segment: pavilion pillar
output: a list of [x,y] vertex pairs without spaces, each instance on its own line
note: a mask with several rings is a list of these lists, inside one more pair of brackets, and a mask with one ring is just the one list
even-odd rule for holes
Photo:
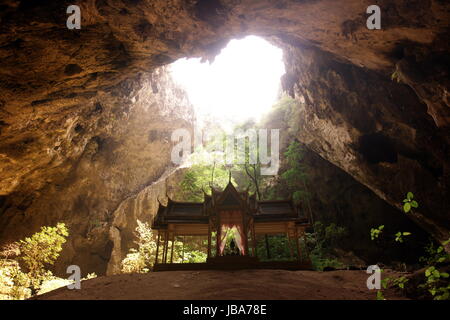
[[291,236],[290,238],[289,234],[285,235],[287,236],[288,244],[289,245],[290,257],[292,260],[293,256],[293,252],[292,245]]
[[252,238],[253,252],[254,257],[257,257],[257,248],[256,235],[255,231],[254,222],[252,221],[251,231],[252,235],[251,236]]
[[299,241],[298,230],[296,226],[295,231],[295,239],[297,254],[297,258],[300,262],[301,258],[300,253],[300,248]]
[[156,255],[154,264],[157,264],[158,262],[159,251],[160,237],[160,231],[158,228],[157,240]]
[[165,232],[161,235],[162,239],[162,252],[161,263],[164,263],[165,247]]
[[303,240],[305,245],[304,246],[304,252],[305,256],[309,261],[309,253],[308,248],[306,242],[305,233],[305,229],[302,227],[300,234],[300,236]]
[[268,235],[266,233],[265,235],[265,241],[267,256],[268,259],[271,259],[269,245]]
[[169,235],[167,230],[165,233],[164,251],[164,259],[163,263],[167,263],[167,259],[168,247],[168,239]]
[[171,252],[170,263],[173,263],[173,254],[174,250],[175,238],[175,234],[173,234],[171,240],[172,238],[171,245]]
[[251,256],[250,255],[249,250],[248,239],[249,231],[247,226],[246,225],[244,232],[244,241],[245,255]]
[[220,253],[220,225],[219,226],[217,229],[216,236],[216,257],[218,257]]
[[207,258],[210,258],[211,256],[211,228],[210,224],[208,224],[208,243],[207,254]]
[[184,263],[184,254],[185,240],[185,236],[183,236],[182,245],[182,259],[181,263]]

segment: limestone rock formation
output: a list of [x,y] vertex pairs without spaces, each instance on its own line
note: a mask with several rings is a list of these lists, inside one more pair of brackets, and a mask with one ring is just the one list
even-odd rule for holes
[[298,139],[329,161],[347,172],[360,182],[372,189],[379,197],[401,209],[403,199],[408,191],[415,192],[420,202],[420,208],[408,215],[440,240],[448,238],[450,205],[446,200],[449,196],[449,151],[447,147],[450,138],[448,128],[439,128],[433,118],[427,111],[427,107],[415,94],[411,87],[388,79],[375,72],[351,65],[338,62],[325,53],[309,48],[292,48],[285,48],[288,71],[285,78],[296,79],[288,89],[297,99],[306,102],[301,104],[297,114]]
[[[153,0],[85,0],[77,2],[81,9],[81,30],[69,30],[66,25],[68,1],[34,0],[0,0],[0,208],[0,242],[12,240],[35,231],[41,226],[63,221],[70,223],[72,236],[60,266],[78,262],[88,272],[104,273],[115,243],[109,236],[115,212],[122,202],[158,180],[170,165],[168,135],[172,129],[192,125],[192,113],[182,93],[169,85],[161,67],[181,57],[201,57],[211,60],[229,40],[251,34],[261,36],[281,46],[285,51],[288,74],[283,79],[285,89],[306,102],[298,124],[303,128],[297,137],[316,152],[354,177],[392,205],[398,205],[406,191],[415,191],[421,207],[412,218],[441,241],[448,236],[450,226],[448,198],[449,188],[449,130],[448,35],[449,5],[444,0],[377,0],[382,12],[382,30],[366,29],[366,9],[373,1],[346,0],[345,4],[330,0]],[[394,73],[401,83],[392,82],[391,77]]]
[[[11,139],[22,140],[24,135],[30,137],[45,149],[24,145],[22,152],[8,153],[16,165],[11,166],[23,174],[15,190],[2,198],[3,205],[0,226],[3,243],[21,238],[39,230],[41,226],[65,222],[70,230],[70,236],[57,265],[57,272],[64,275],[66,266],[73,264],[81,265],[83,273],[95,272],[104,275],[119,234],[111,237],[111,227],[124,229],[124,234],[133,232],[135,225],[127,227],[115,222],[119,219],[123,201],[133,197],[175,168],[170,157],[172,148],[171,135],[173,130],[181,128],[191,129],[193,124],[193,110],[183,90],[173,84],[171,77],[164,66],[153,71],[150,75],[138,74],[132,79],[122,81],[109,92],[97,91],[90,98],[63,110],[52,117],[44,109],[52,107],[52,102],[48,102],[36,111],[36,117],[41,119],[33,130],[18,131]],[[9,151],[17,150],[20,144],[11,142]],[[148,214],[146,221],[150,219],[151,212],[142,207],[142,214]],[[152,202],[157,202],[155,198],[150,200],[148,210],[152,210]],[[20,171],[20,165],[26,167]]]
[[120,273],[121,262],[126,256],[130,249],[136,247],[135,241],[136,241],[135,229],[137,226],[137,220],[150,223],[158,208],[158,203],[165,205],[167,204],[167,196],[174,200],[180,182],[183,178],[186,170],[183,168],[172,169],[167,169],[167,172],[161,176],[161,178],[150,185],[144,188],[138,193],[124,200],[113,213],[113,220],[109,232],[109,238],[113,244],[110,258],[107,267],[107,274],[115,274]]

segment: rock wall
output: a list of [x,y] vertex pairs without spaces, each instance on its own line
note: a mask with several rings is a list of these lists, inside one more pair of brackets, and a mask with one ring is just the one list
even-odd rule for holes
[[[174,168],[170,158],[172,147],[171,136],[173,129],[193,127],[193,110],[183,91],[173,84],[170,75],[164,66],[149,75],[139,74],[133,79],[125,80],[108,92],[98,91],[83,103],[74,105],[63,114],[59,115],[60,123],[50,116],[45,117],[44,109],[58,102],[50,101],[35,112],[43,120],[32,130],[19,133],[15,138],[20,139],[19,134],[28,135],[41,144],[53,146],[50,150],[34,150],[26,149],[13,160],[19,164],[47,159],[48,163],[31,177],[26,174],[13,193],[3,197],[3,206],[0,218],[0,228],[2,244],[37,232],[41,226],[65,222],[70,230],[70,236],[56,267],[58,273],[63,275],[68,264],[78,264],[82,269],[83,274],[94,272],[104,275],[112,252],[115,248],[117,236],[110,237],[111,226],[123,228],[125,233],[134,231],[133,224],[129,229],[117,222],[124,206],[123,201],[138,194]],[[150,218],[151,212],[144,210],[141,214]],[[59,126],[64,129],[53,130]]]
[[[430,235],[422,228],[411,220],[409,216],[380,198],[371,190],[357,181],[349,174],[320,156],[305,145],[301,143],[302,155],[302,167],[306,176],[305,184],[301,189],[307,193],[307,198],[299,202],[304,213],[311,213],[313,221],[319,221],[326,225],[333,223],[346,228],[347,236],[334,244],[339,250],[335,252],[344,261],[351,257],[357,257],[362,264],[371,265],[379,262],[393,264],[400,261],[413,265],[417,263],[419,258],[425,254],[423,249],[430,242]],[[300,99],[292,100],[283,97],[282,102],[267,115],[262,125],[265,128],[280,128],[280,136],[281,160],[280,173],[288,169],[285,153],[289,144],[296,140],[301,133],[302,128],[299,119],[304,116],[305,101],[301,102]],[[278,197],[289,198],[292,190],[278,175],[270,182]],[[381,243],[371,240],[370,230],[384,224],[383,240]],[[412,235],[403,243],[394,242],[393,235],[399,231],[409,231]],[[358,264],[357,260],[350,258],[349,264]]]
[[[398,262],[402,262],[413,265],[417,264],[420,257],[425,255],[424,247],[429,244],[430,238],[429,234],[418,225],[409,219],[408,215],[385,202],[369,189],[357,181],[348,174],[308,149],[305,154],[305,162],[308,169],[308,187],[312,194],[310,203],[315,219],[325,224],[334,223],[340,226],[344,226],[348,232],[346,237],[340,240],[338,246],[350,255],[355,255],[368,265],[372,265],[381,262],[385,264],[394,264]],[[370,239],[370,230],[381,225],[385,226],[381,244]],[[394,242],[394,235],[399,231],[407,231],[412,233],[404,243]]]
[[109,238],[113,243],[113,247],[107,268],[107,274],[115,274],[120,273],[121,263],[131,248],[136,248],[134,241],[136,240],[135,229],[137,226],[137,220],[151,224],[153,218],[157,211],[159,202],[165,205],[167,204],[167,196],[174,200],[178,189],[179,184],[184,176],[185,168],[179,168],[175,169],[171,168],[157,181],[140,191],[139,193],[124,200],[113,213],[114,218],[109,231]]
[[287,70],[284,80],[285,89],[302,102],[296,115],[298,130],[297,138],[325,159],[341,168],[389,203],[401,209],[402,201],[408,191],[413,191],[421,207],[407,215],[440,240],[449,238],[450,220],[448,216],[450,209],[448,201],[450,186],[449,172],[450,166],[450,155],[448,147],[449,131],[437,126],[425,105],[409,86],[392,80],[372,71],[338,61],[328,53],[320,52],[313,48],[286,46],[284,48]]

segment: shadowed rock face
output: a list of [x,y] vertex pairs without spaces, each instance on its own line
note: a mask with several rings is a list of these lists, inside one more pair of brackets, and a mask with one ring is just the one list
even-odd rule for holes
[[447,199],[449,195],[449,132],[447,128],[439,128],[427,111],[427,107],[415,94],[409,86],[392,81],[373,71],[335,61],[326,53],[320,52],[313,48],[285,47],[285,58],[289,67],[285,78],[295,79],[285,89],[298,99],[306,102],[300,105],[296,118],[299,127],[297,138],[324,158],[341,168],[360,182],[372,189],[378,196],[401,209],[403,199],[408,191],[413,191],[420,204],[419,209],[408,215],[440,240],[448,238],[450,208]]
[[[324,158],[341,168],[391,204],[398,206],[407,191],[414,191],[421,207],[411,217],[440,240],[448,237],[449,144],[448,59],[448,32],[449,8],[445,1],[377,1],[382,10],[382,30],[369,31],[366,27],[366,8],[372,1],[347,0],[343,5],[330,0],[281,1],[189,0],[99,0],[78,1],[82,16],[81,30],[67,30],[66,25],[68,1],[25,1],[5,0],[0,3],[0,194],[0,225],[1,241],[12,240],[34,232],[42,225],[66,221],[73,231],[61,264],[78,263],[89,272],[104,273],[114,247],[109,232],[116,208],[127,198],[159,179],[170,166],[170,133],[172,129],[192,126],[192,111],[182,92],[173,86],[161,66],[185,56],[212,59],[230,39],[251,34],[265,37],[283,48],[288,72],[283,80],[285,89],[306,102],[301,112],[299,139]],[[390,78],[393,72],[402,83],[393,82]]]
[[[306,179],[302,187],[302,191],[306,192],[306,196],[300,204],[305,213],[311,212],[313,222],[318,221],[327,226],[331,223],[345,227],[347,235],[333,244],[335,252],[341,259],[350,265],[371,265],[376,264],[380,261],[394,265],[401,261],[412,265],[417,264],[418,258],[426,254],[424,250],[430,240],[430,236],[422,227],[411,220],[409,215],[380,199],[375,193],[348,174],[320,156],[305,145],[301,145],[302,155],[301,163]],[[285,172],[289,167],[285,154],[289,145],[299,137],[305,129],[302,120],[305,116],[304,108],[306,101],[298,99],[293,102],[272,110],[261,126],[272,129],[279,128],[281,154],[280,172]],[[386,161],[391,160],[389,151],[380,154],[372,152],[385,143],[386,138],[378,134],[368,135],[364,140],[372,145],[369,155],[374,157],[372,161]],[[276,197],[287,198],[291,196],[292,189],[281,176],[277,176],[269,183],[275,187],[268,192],[275,192]],[[384,224],[384,242],[378,242],[371,240],[370,229]],[[415,236],[402,243],[395,242],[392,236],[400,230],[407,230]]]
[[[133,209],[127,211],[129,217],[123,217],[119,209],[126,198],[132,198],[174,169],[170,159],[172,131],[179,128],[192,128],[193,110],[183,91],[176,87],[163,66],[148,74],[139,74],[121,82],[108,92],[97,92],[94,97],[83,104],[61,110],[53,116],[42,117],[35,129],[27,133],[40,142],[43,150],[29,149],[16,161],[20,164],[42,161],[39,168],[33,170],[31,176],[26,171],[17,188],[3,198],[0,226],[3,242],[14,240],[37,231],[44,225],[53,225],[58,221],[66,222],[70,231],[70,237],[58,261],[56,271],[60,274],[65,274],[65,268],[71,264],[80,265],[85,272],[105,273],[112,252],[119,250],[121,241],[132,240],[128,234],[136,227],[136,217],[147,222],[157,202],[156,197],[148,198],[146,206],[134,209],[141,212],[138,216],[132,215]],[[123,228],[124,239],[112,232]],[[159,195],[164,197],[164,191],[160,191]],[[51,101],[46,107],[52,108]],[[121,219],[128,221],[125,226]]]

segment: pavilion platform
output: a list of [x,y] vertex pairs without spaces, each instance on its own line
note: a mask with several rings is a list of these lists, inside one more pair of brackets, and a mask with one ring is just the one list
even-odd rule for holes
[[208,258],[206,262],[202,263],[159,263],[154,265],[153,271],[176,271],[199,270],[232,270],[255,269],[263,269],[296,270],[313,270],[310,261],[301,261],[297,260],[291,261],[259,261],[257,258],[248,256],[222,256],[215,258],[217,257]]

